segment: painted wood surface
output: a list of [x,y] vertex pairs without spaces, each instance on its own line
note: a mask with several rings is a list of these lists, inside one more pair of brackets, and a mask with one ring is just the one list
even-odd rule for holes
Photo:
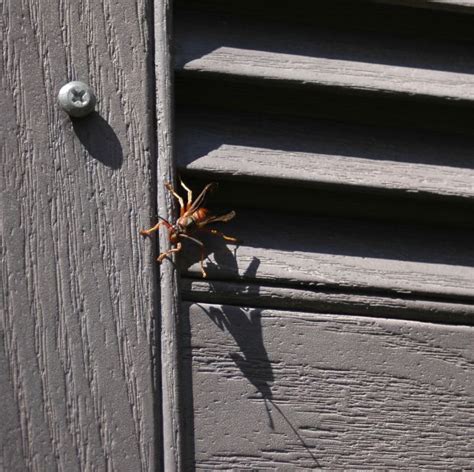
[[390,94],[428,99],[444,99],[472,103],[474,99],[474,56],[469,42],[432,38],[398,36],[394,33],[350,31],[334,31],[322,25],[318,28],[297,24],[254,20],[250,18],[240,19],[231,16],[221,19],[208,14],[199,15],[194,12],[188,15],[184,14],[176,23],[177,32],[176,69],[197,74],[212,74],[273,82],[283,82],[289,86],[311,86],[341,88],[353,91]]
[[[234,221],[219,229],[242,240],[239,246],[226,245],[220,238],[203,236],[208,249],[207,270],[210,278],[224,280],[237,278],[267,284],[276,284],[290,286],[336,287],[341,289],[410,294],[414,296],[472,301],[474,294],[474,263],[472,249],[472,230],[452,231],[448,228],[373,222],[286,214],[283,222],[279,213],[240,210]],[[180,258],[183,270],[199,278],[199,251],[190,243]]]
[[290,183],[294,185],[323,184],[351,186],[364,189],[395,191],[403,193],[442,197],[452,196],[470,199],[474,199],[474,146],[472,137],[432,131],[343,124],[337,121],[305,120],[273,115],[208,112],[184,108],[178,116],[177,131],[177,155],[180,168],[187,171],[212,173],[221,177],[263,178]]
[[213,236],[197,236],[205,241],[207,280],[200,277],[199,248],[187,243],[179,259],[184,297],[182,379],[186,426],[185,463],[200,470],[421,469],[470,469],[473,464],[473,328],[474,262],[472,250],[474,186],[472,136],[474,69],[472,17],[470,2],[344,2],[314,2],[302,0],[291,3],[275,0],[270,10],[262,1],[177,0],[176,31],[177,163],[181,174],[196,191],[209,181],[219,181],[219,188],[205,203],[213,212],[237,210],[236,219],[218,228],[241,241],[234,247]]
[[197,470],[307,470],[319,467],[330,470],[339,469],[470,469],[474,463],[473,370],[472,344],[474,340],[474,328],[463,326],[457,327],[416,322],[288,311],[201,303],[189,305],[185,318],[189,324],[186,355],[183,359],[194,394],[187,405],[194,418],[194,441]]
[[454,324],[474,325],[474,304],[433,299],[425,299],[413,297],[399,293],[395,295],[357,291],[348,291],[325,289],[321,287],[309,287],[301,288],[272,285],[261,285],[244,281],[226,281],[183,278],[182,285],[183,300],[217,304],[243,305],[261,308],[284,309],[290,309],[308,312],[318,312],[416,320]]
[[[179,317],[180,299],[178,274],[172,258],[167,260],[160,266],[161,314],[161,376],[163,435],[162,439],[163,459],[162,466],[165,471],[173,472],[182,470],[183,421],[180,397],[181,393],[180,389],[186,389],[185,385],[181,386],[179,380]],[[172,0],[160,0],[154,3],[155,41],[156,121],[158,156],[156,185],[158,198],[157,207],[159,215],[169,221],[175,221],[178,213],[175,200],[165,187],[164,183],[174,183],[176,170],[174,159],[174,100],[172,54],[171,48],[172,40]],[[159,235],[160,252],[166,252],[171,246],[167,231],[160,230]]]
[[[154,145],[152,122],[153,89],[150,57],[149,1],[63,2],[43,1],[19,2],[12,0],[3,4],[2,85],[6,93],[2,98],[2,244],[1,376],[2,400],[2,469],[12,471],[155,470],[159,463],[160,422],[159,417],[159,386],[154,384],[153,359],[156,355],[157,285],[151,247],[142,242],[137,230],[149,223],[155,203],[152,168]],[[73,122],[55,103],[60,87],[74,78],[91,84],[98,97],[97,113]]]

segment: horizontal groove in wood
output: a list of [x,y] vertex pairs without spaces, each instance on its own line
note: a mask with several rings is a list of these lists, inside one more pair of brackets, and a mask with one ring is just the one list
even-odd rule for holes
[[[275,213],[239,210],[235,219],[222,229],[228,234],[239,238],[242,242],[239,247],[227,246],[221,239],[211,235],[200,237],[207,245],[207,270],[210,278],[223,280],[238,279],[265,284],[277,283],[315,287],[334,287],[347,290],[377,290],[393,294],[402,293],[432,298],[441,297],[471,303],[474,295],[474,259],[472,249],[472,230],[453,231],[449,228],[436,228],[408,225],[328,218],[321,218]],[[179,260],[184,273],[196,277],[200,276],[199,263],[200,251],[191,243],[186,245]]]
[[317,288],[309,289],[279,286],[261,285],[236,281],[226,281],[182,278],[182,296],[186,301],[277,309],[287,309],[323,313],[332,313],[405,319],[446,323],[474,325],[474,304],[453,303],[448,301],[413,299],[401,295],[395,296],[385,296],[381,294],[355,293],[335,291],[325,291]]
[[214,173],[225,176],[256,177],[289,181],[299,186],[302,182],[352,186],[439,196],[453,196],[472,199],[474,195],[474,140],[459,135],[356,125],[349,125],[326,121],[285,119],[269,116],[210,112],[184,109],[177,114],[177,147],[178,165],[182,170]]
[[176,70],[250,78],[261,80],[283,82],[297,86],[306,85],[339,87],[351,90],[473,102],[474,98],[474,54],[471,42],[397,37],[381,33],[340,31],[336,34],[330,29],[302,27],[293,28],[289,25],[233,20],[217,21],[210,16],[182,15],[176,23]]
[[187,370],[193,393],[193,426],[196,466],[205,469],[311,470],[360,469],[368,470],[409,468],[434,470],[469,469],[473,459],[472,356],[473,328],[406,321],[282,311],[200,303],[184,305],[182,314],[184,329],[182,362]]

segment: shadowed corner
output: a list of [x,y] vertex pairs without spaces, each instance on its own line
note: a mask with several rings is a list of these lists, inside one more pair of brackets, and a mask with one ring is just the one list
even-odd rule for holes
[[116,170],[122,166],[123,160],[123,154],[122,147],[118,138],[112,127],[97,112],[93,112],[85,118],[71,118],[72,125],[75,133],[80,141],[92,158],[100,162],[111,169]]

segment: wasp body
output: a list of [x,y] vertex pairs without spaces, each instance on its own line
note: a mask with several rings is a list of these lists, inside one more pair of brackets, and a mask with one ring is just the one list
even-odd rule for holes
[[170,223],[161,216],[159,222],[150,229],[139,231],[142,236],[148,236],[159,229],[161,225],[165,225],[169,233],[169,238],[174,247],[158,256],[157,261],[161,263],[164,258],[170,254],[180,252],[182,248],[181,239],[188,239],[201,246],[201,257],[200,264],[203,277],[207,276],[204,266],[204,246],[203,242],[190,235],[197,231],[205,231],[223,237],[226,241],[237,243],[237,239],[226,235],[214,229],[206,228],[208,224],[216,222],[226,222],[231,220],[235,215],[235,210],[220,216],[212,216],[207,208],[202,207],[206,194],[216,186],[215,182],[208,184],[193,202],[192,191],[180,180],[181,185],[187,193],[187,203],[185,204],[183,199],[174,189],[170,184],[164,184],[169,192],[178,200],[180,207],[180,215],[175,224]]

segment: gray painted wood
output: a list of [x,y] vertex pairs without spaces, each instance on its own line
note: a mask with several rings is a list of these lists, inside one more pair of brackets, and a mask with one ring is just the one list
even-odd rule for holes
[[[278,213],[243,210],[238,211],[236,219],[220,228],[225,232],[238,238],[242,241],[238,247],[227,245],[219,238],[211,236],[203,236],[208,251],[207,270],[210,278],[224,280],[237,278],[261,284],[276,284],[289,286],[336,287],[344,290],[371,291],[409,294],[429,299],[438,298],[472,302],[474,294],[474,263],[472,249],[472,230],[454,231],[449,228],[397,223],[380,223],[361,220],[315,217],[285,213],[284,218]],[[192,276],[199,277],[199,251],[192,245],[187,245],[180,258],[183,269]]]
[[[59,2],[36,0],[27,3],[10,0],[4,4],[2,95],[2,256],[1,341],[0,350],[2,398],[2,468],[9,471],[21,470],[42,471],[109,470],[123,471],[154,470],[159,466],[159,391],[153,380],[153,359],[156,355],[154,319],[158,305],[152,252],[138,236],[138,229],[148,224],[154,205],[152,163],[155,154],[150,108],[153,101],[150,67],[149,2]],[[59,88],[73,78],[87,82],[97,91],[99,112],[73,122],[55,103]]]
[[290,23],[259,22],[248,19],[227,18],[220,21],[207,14],[200,16],[193,12],[190,16],[183,14],[177,21],[177,43],[176,68],[181,71],[196,74],[217,74],[248,79],[282,82],[290,86],[326,86],[345,89],[352,91],[378,92],[413,97],[462,101],[471,103],[474,99],[474,58],[470,44],[447,39],[398,37],[393,34],[348,31],[339,31],[335,35],[333,30],[300,25],[296,28]]
[[340,469],[471,469],[474,463],[473,327],[458,327],[406,321],[270,310],[245,307],[199,303],[190,305],[186,318],[189,322],[188,351],[183,360],[192,379],[196,470],[307,470],[318,467],[329,470]]
[[323,184],[352,186],[365,189],[397,191],[409,194],[415,193],[430,196],[451,196],[472,199],[474,195],[474,147],[472,137],[430,131],[384,128],[371,126],[351,125],[319,120],[301,120],[272,116],[183,110],[178,120],[177,157],[180,168],[187,171],[211,173],[224,177],[265,178],[290,183],[294,185]]
[[[172,259],[167,259],[161,264],[160,273],[161,301],[161,367],[163,434],[163,469],[170,472],[182,470],[182,421],[180,397],[178,339],[179,327],[179,302],[180,298],[176,266]],[[176,203],[163,184],[167,182],[175,183],[174,144],[173,107],[173,75],[171,49],[172,32],[171,28],[172,0],[160,0],[155,3],[154,13],[155,25],[155,44],[156,110],[158,157],[157,175],[158,197],[158,214],[169,221],[175,221],[177,216]],[[164,252],[171,248],[168,234],[166,230],[159,233],[160,252]]]
[[219,229],[242,240],[238,247],[206,235],[208,280],[200,277],[198,249],[189,243],[178,259],[183,273],[182,293],[190,312],[182,315],[184,354],[182,360],[184,410],[188,439],[185,447],[186,465],[205,470],[409,469],[468,469],[473,467],[473,317],[474,273],[472,217],[474,186],[471,119],[474,87],[472,37],[469,2],[334,2],[326,8],[307,1],[297,2],[289,13],[287,3],[275,1],[270,11],[262,1],[225,2],[179,2],[176,21],[177,161],[180,171],[196,188],[217,179],[221,187],[207,202],[213,212],[235,209],[238,217]]
[[400,294],[389,296],[381,294],[358,292],[346,292],[331,290],[325,290],[319,287],[309,288],[302,288],[261,285],[242,281],[197,280],[184,278],[182,282],[182,290],[184,300],[217,304],[244,305],[261,308],[290,309],[311,312],[317,312],[418,320],[474,325],[474,305],[466,303],[457,303],[438,300],[426,300],[414,298]]
[[186,466],[206,470],[413,469],[469,469],[474,466],[473,323],[474,274],[472,212],[474,185],[471,120],[474,84],[473,38],[469,2],[325,2],[327,7],[308,1],[295,2],[290,12],[286,1],[273,1],[271,10],[260,1],[177,1],[176,31],[177,161],[181,173],[197,188],[214,179],[221,187],[205,203],[213,212],[237,210],[237,218],[219,229],[242,240],[237,248],[213,237],[202,237],[207,247],[207,279],[200,278],[199,250],[189,243],[178,259],[183,273],[182,293],[190,312],[182,314],[184,351],[182,356],[183,394],[187,440],[185,447]]

